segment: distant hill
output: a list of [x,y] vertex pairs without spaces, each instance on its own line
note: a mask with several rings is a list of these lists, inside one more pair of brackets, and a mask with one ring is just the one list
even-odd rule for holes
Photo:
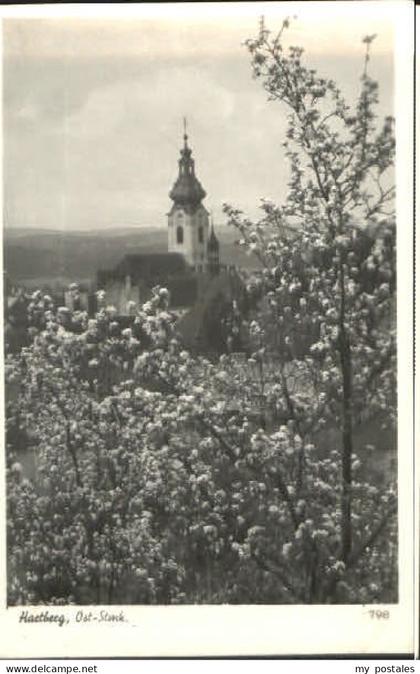
[[[66,232],[43,229],[21,228],[4,230],[4,268],[12,282],[32,286],[62,286],[74,281],[86,282],[94,281],[98,269],[113,268],[126,253],[154,253],[167,251],[167,230],[162,228],[137,228],[131,227],[100,231],[82,232]],[[235,244],[239,234],[229,227],[219,227],[217,232],[221,245],[221,262],[248,269],[257,268],[258,262],[254,256],[249,256]]]

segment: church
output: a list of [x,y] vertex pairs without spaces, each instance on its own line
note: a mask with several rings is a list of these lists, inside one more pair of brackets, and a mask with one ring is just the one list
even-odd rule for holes
[[127,254],[112,270],[100,270],[97,274],[97,288],[105,291],[108,305],[114,305],[120,317],[129,315],[129,302],[141,304],[147,300],[153,287],[158,285],[168,288],[170,295],[170,308],[180,314],[179,326],[186,336],[193,335],[196,341],[207,309],[216,302],[229,302],[236,296],[240,283],[236,270],[233,266],[222,265],[220,261],[220,247],[210,215],[203,202],[207,194],[196,175],[195,166],[184,122],[183,144],[178,162],[178,175],[169,194],[172,204],[167,216],[168,247],[167,252],[149,254],[143,253]]
[[184,145],[180,153],[178,177],[169,195],[174,204],[168,214],[168,252],[182,254],[188,265],[198,272],[207,272],[214,275],[219,274],[219,244],[214,231],[213,222],[209,233],[209,214],[202,202],[207,195],[195,174],[195,163],[192,157],[192,152],[188,145],[188,136],[184,132]]
[[116,307],[118,314],[122,316],[128,313],[127,305],[131,301],[141,303],[146,301],[152,287],[159,285],[167,287],[170,293],[172,308],[190,307],[206,293],[214,278],[227,270],[220,265],[220,246],[207,210],[203,203],[206,193],[195,173],[195,163],[185,130],[178,166],[178,175],[169,195],[173,205],[167,215],[168,235],[168,252],[148,254],[127,254],[113,270],[100,270],[97,275],[97,288],[105,290],[108,303]]

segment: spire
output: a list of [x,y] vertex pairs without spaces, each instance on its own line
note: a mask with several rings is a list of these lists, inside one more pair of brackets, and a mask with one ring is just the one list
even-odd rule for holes
[[207,246],[207,269],[209,273],[213,276],[218,275],[220,270],[219,249],[219,243],[217,238],[215,234],[213,216],[211,212],[210,220],[211,218],[211,226],[210,235],[208,239]]
[[219,250],[219,243],[214,231],[214,225],[213,216],[211,213],[211,226],[210,235],[208,241],[208,250],[217,251]]
[[180,158],[178,162],[179,166],[179,172],[178,177],[169,195],[175,204],[194,208],[198,206],[205,197],[206,193],[195,175],[195,164],[192,158],[192,151],[188,144],[187,121],[184,116],[183,121],[184,132],[183,136],[184,144],[180,152]]

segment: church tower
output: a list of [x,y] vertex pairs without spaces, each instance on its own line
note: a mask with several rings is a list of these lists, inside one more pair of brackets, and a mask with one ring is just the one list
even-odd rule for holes
[[184,145],[180,152],[179,167],[179,174],[169,195],[174,204],[168,215],[168,252],[174,252],[181,253],[189,265],[193,266],[197,271],[205,271],[207,264],[207,251],[209,232],[209,215],[201,200],[205,199],[206,193],[195,174],[195,164],[192,158],[192,152],[188,144],[188,137],[186,131],[186,123],[184,119]]

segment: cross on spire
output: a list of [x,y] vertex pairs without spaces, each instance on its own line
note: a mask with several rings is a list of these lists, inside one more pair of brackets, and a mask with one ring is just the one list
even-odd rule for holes
[[184,135],[184,142],[185,148],[187,145],[188,138],[187,131],[187,119],[184,115],[183,119]]

